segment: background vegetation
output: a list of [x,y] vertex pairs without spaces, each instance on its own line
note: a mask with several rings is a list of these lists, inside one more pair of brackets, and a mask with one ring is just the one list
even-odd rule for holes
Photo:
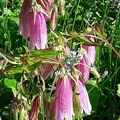
[[[106,35],[107,40],[113,45],[120,54],[120,4],[119,0],[85,0],[87,1],[81,0],[66,0],[65,16],[58,15],[58,23],[56,31],[75,31],[80,32],[84,31],[88,27],[88,23],[92,25],[93,23],[97,23],[99,24],[104,28]],[[118,58],[110,48],[105,45],[103,42],[101,46],[96,48],[96,62],[95,67],[96,65],[97,69],[101,76],[100,79],[96,79],[91,73],[91,80],[87,85],[88,91],[89,89],[90,100],[92,104],[93,108],[93,112],[91,116],[88,116],[84,117],[84,120],[116,120],[120,118],[120,99],[118,95],[119,95],[118,84],[120,84],[120,62]],[[4,49],[5,51],[9,53],[16,54],[24,52],[23,49],[23,45],[27,46],[28,42],[27,40],[23,40],[18,31],[19,23],[19,17],[20,9],[22,2],[22,0],[0,0],[0,48]],[[4,120],[9,120],[10,109],[10,104],[13,98],[12,90],[5,86],[2,75],[0,75],[0,115],[3,119]],[[15,77],[19,79],[19,75]],[[95,42],[100,43],[98,40]],[[97,82],[97,84],[94,83]]]

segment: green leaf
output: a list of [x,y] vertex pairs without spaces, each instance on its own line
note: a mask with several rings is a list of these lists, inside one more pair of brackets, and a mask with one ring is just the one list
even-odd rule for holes
[[120,98],[120,84],[118,84],[118,87],[117,94]]
[[16,67],[14,67],[9,70],[8,69],[8,74],[15,74],[22,73],[22,67],[20,66]]
[[51,58],[54,57],[60,53],[58,51],[50,50],[33,50],[30,52],[30,56],[33,57],[47,58]]
[[38,63],[35,63],[31,65],[27,65],[25,69],[27,72],[32,72],[40,66],[40,62],[36,62]]
[[11,88],[17,89],[16,88],[17,83],[15,79],[5,78],[4,81],[4,85],[5,83],[6,87]]
[[89,79],[88,84],[86,84],[87,89],[89,94],[90,101],[92,106],[92,111],[96,111],[99,103],[100,89],[97,85],[95,80],[90,80]]

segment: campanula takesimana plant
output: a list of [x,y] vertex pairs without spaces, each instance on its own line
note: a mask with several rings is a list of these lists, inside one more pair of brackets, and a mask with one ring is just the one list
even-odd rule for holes
[[[86,82],[89,80],[89,76],[90,72],[89,68],[95,61],[95,50],[96,49],[91,46],[84,45],[81,47],[87,51],[87,55],[80,55],[82,56],[78,63],[74,66],[76,70],[80,72],[79,76],[74,70],[74,74],[78,76],[77,79],[73,80],[68,74],[66,70],[66,67],[70,69],[70,74],[72,74],[73,70],[71,66],[71,64],[63,64],[63,66],[58,66],[59,70],[59,71],[64,71],[64,73],[62,72],[63,74],[57,76],[55,91],[54,96],[54,101],[52,105],[55,108],[52,110],[54,113],[54,119],[57,120],[63,120],[65,119],[72,120],[74,114],[73,97],[73,93],[74,91],[79,101],[80,109],[79,113],[82,113],[83,110],[87,115],[90,115],[91,113],[92,108],[89,99],[87,91],[85,87]],[[25,38],[30,38],[29,47],[30,50],[37,49],[39,50],[48,48],[47,34],[47,30],[46,21],[50,21],[50,26],[53,31],[55,30],[57,21],[57,17],[56,13],[57,13],[55,4],[51,10],[51,5],[55,3],[54,2],[53,0],[49,1],[45,0],[35,0],[32,2],[28,0],[24,0],[21,10],[20,17],[20,31],[21,35]],[[32,120],[38,119],[39,109],[39,96],[38,96],[32,101],[31,106],[31,108],[29,114],[29,119]],[[45,81],[48,77],[48,76],[52,74],[54,70],[52,65],[48,63],[42,63],[40,69],[40,75]],[[61,50],[64,52],[59,55],[54,59],[59,60],[64,59],[64,54],[66,54],[66,56],[71,56],[71,51],[69,47],[63,45]],[[62,15],[64,15],[64,9],[65,1],[63,0],[59,0],[59,5]],[[86,35],[86,38],[92,41],[94,40],[88,35]],[[39,6],[43,8],[42,9],[40,8],[39,10]],[[73,87],[76,89],[73,91]],[[35,3],[35,7],[34,5],[33,3]],[[27,24],[25,24],[26,22],[27,20]]]

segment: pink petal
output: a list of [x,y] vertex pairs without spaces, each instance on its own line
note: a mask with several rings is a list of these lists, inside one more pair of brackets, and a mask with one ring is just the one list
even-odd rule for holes
[[39,100],[40,102],[39,96],[36,96],[34,100],[32,101],[30,110],[29,115],[29,120],[38,120],[39,106]]
[[80,60],[80,63],[76,66],[76,70],[77,69],[81,72],[82,76],[81,75],[79,79],[84,83],[86,83],[89,79],[89,75],[90,73],[88,61],[87,57],[83,56],[82,60]]
[[[95,48],[96,47],[92,46],[83,45],[83,48],[86,49],[86,50],[88,53],[89,66],[93,65],[91,66],[93,66],[95,61]],[[92,38],[88,33],[86,36],[87,39],[93,42],[94,42],[93,36]]]
[[30,7],[30,1],[28,0],[24,0],[24,2],[23,2],[20,14],[20,23],[19,27],[20,33],[24,38],[26,38],[30,36],[30,29],[29,25],[30,23],[30,11],[29,13]]
[[73,109],[73,105],[72,92],[72,87],[70,81],[66,75],[66,78],[64,80],[61,78],[59,78],[56,85],[56,89],[55,93],[56,97],[55,104],[55,120],[64,120],[65,116],[66,118],[67,116],[68,120],[72,120]]
[[89,97],[87,91],[85,87],[85,85],[82,85],[84,84],[80,81],[79,80],[76,88],[77,93],[80,103],[81,108],[84,110],[87,115],[90,115],[91,114],[91,110],[92,110],[91,104],[89,100]]
[[31,13],[30,20],[30,41],[29,48],[30,50],[36,47],[38,49],[45,49],[47,44],[47,28],[45,19],[43,14],[39,12],[40,13],[36,13],[36,15],[33,13]]
[[53,72],[53,64],[41,64],[40,70],[40,74],[43,78],[45,81]]

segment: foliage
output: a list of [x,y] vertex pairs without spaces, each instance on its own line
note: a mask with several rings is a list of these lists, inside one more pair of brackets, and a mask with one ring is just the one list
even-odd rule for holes
[[[54,63],[56,68],[58,67],[58,63],[62,64],[61,61],[55,61],[54,58],[61,53],[61,50],[57,51],[57,48],[61,47],[64,43],[63,44],[63,39],[73,37],[73,39],[68,43],[71,49],[77,51],[81,43],[93,44],[87,41],[83,36],[87,28],[88,32],[90,27],[95,23],[98,23],[103,27],[105,32],[101,33],[102,35],[106,37],[109,43],[120,53],[120,8],[119,1],[115,0],[105,0],[101,1],[91,0],[84,1],[76,0],[66,0],[65,11],[65,16],[58,15],[58,24],[56,30],[54,34],[49,33],[48,38],[49,44],[54,43],[54,46],[58,46],[54,50],[40,50],[42,51],[37,50],[29,51],[26,46],[28,46],[28,40],[24,40],[21,36],[18,31],[19,25],[19,18],[20,8],[22,4],[22,0],[18,1],[19,0],[1,0],[0,3],[0,46],[0,50],[4,50],[4,54],[7,59],[9,59],[9,63],[0,64],[0,115],[3,120],[7,120],[12,119],[10,111],[11,111],[11,104],[14,98],[17,94],[22,92],[23,96],[28,98],[32,101],[33,97],[42,91],[44,93],[45,89],[47,89],[46,93],[41,95],[43,99],[43,97],[49,96],[53,93],[48,94],[51,89],[52,93],[54,88],[50,88],[47,84],[52,85],[55,81],[49,77],[47,81],[44,82],[43,80],[39,81],[43,84],[39,84],[37,80],[37,76],[35,76],[36,71],[38,71],[38,67],[43,63]],[[93,107],[92,115],[83,117],[86,120],[102,120],[104,119],[115,120],[119,119],[120,115],[119,111],[120,105],[119,99],[120,93],[119,78],[120,80],[120,64],[119,59],[109,46],[107,46],[102,40],[96,39],[96,66],[97,70],[100,74],[100,78],[97,78],[91,73],[90,80],[87,84],[87,89],[89,92],[90,100]],[[55,41],[55,36],[59,35],[61,40],[59,46]],[[39,118],[42,119],[45,113],[42,107],[41,108]],[[25,99],[25,105],[28,110],[31,108]],[[0,60],[4,60],[1,56]],[[24,78],[20,78],[23,74]],[[12,63],[18,63],[16,64],[10,64]],[[32,74],[34,70],[34,76]],[[64,35],[64,30],[66,32]],[[20,87],[22,83],[22,88]],[[49,28],[49,24],[47,27]],[[47,103],[49,107],[49,103]]]

